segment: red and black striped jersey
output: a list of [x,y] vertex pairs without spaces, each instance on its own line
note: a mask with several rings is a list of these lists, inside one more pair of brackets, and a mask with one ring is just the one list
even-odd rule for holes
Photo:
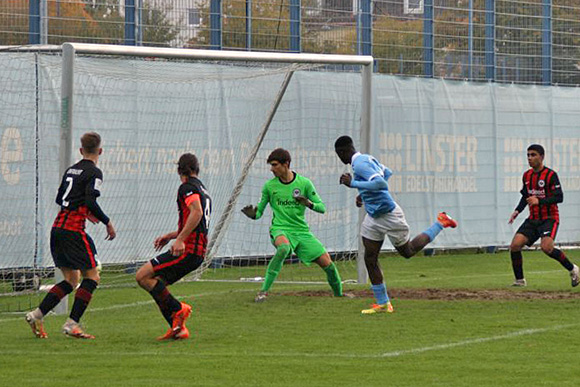
[[96,202],[96,198],[100,196],[100,188],[102,184],[103,176],[101,170],[97,168],[94,162],[87,159],[83,159],[67,169],[63,177],[57,193],[56,203],[62,207],[54,222],[53,227],[63,228],[72,231],[82,231],[85,227],[85,221],[88,215],[92,214],[106,225],[110,219],[104,214]]
[[191,234],[186,238],[185,242],[186,248],[185,252],[189,254],[194,254],[203,257],[206,251],[208,238],[207,238],[211,213],[211,199],[207,190],[199,179],[195,177],[190,177],[187,181],[180,186],[178,191],[177,202],[179,214],[178,235],[183,228],[190,214],[189,205],[195,201],[200,201],[203,212],[201,220]]
[[536,173],[533,169],[527,170],[523,175],[523,186],[521,191],[522,199],[516,209],[520,212],[525,208],[527,198],[534,196],[539,199],[539,205],[529,206],[530,215],[528,219],[539,220],[553,219],[559,222],[559,213],[557,204],[563,202],[563,194],[559,178],[556,172],[549,168],[545,167]]

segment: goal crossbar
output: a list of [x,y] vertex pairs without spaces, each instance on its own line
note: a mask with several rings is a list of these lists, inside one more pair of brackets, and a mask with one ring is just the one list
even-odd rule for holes
[[351,65],[372,66],[374,60],[372,56],[364,55],[344,55],[297,53],[281,53],[209,50],[199,49],[186,49],[155,47],[150,47],[77,43],[65,43],[61,45],[37,45],[15,46],[0,46],[0,51],[35,52],[61,52],[66,45],[74,49],[76,53],[82,54],[105,55],[133,56],[140,57],[156,57],[176,59],[245,61],[278,62],[314,64],[334,64]]

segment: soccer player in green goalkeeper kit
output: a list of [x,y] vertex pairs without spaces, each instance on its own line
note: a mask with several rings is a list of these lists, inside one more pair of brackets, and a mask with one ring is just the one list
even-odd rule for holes
[[315,261],[326,273],[328,282],[335,296],[342,296],[342,282],[338,271],[325,248],[322,244],[310,231],[304,216],[306,208],[322,214],[326,209],[311,181],[290,169],[291,156],[287,150],[278,147],[269,156],[267,160],[274,177],[263,185],[261,200],[257,206],[248,205],[242,209],[243,213],[251,219],[260,219],[268,203],[273,211],[272,223],[270,229],[270,237],[276,251],[267,268],[264,282],[261,289],[255,298],[256,302],[266,301],[268,291],[279,274],[285,259],[294,252],[303,264],[308,266]]

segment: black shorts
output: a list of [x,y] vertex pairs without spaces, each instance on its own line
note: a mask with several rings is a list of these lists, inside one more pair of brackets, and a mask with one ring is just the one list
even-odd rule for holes
[[193,254],[188,254],[186,253],[178,257],[173,255],[172,255],[170,251],[159,255],[150,261],[156,276],[161,278],[165,283],[170,284],[174,283],[199,267],[202,263],[204,259],[203,257]]
[[97,250],[91,237],[83,231],[81,232],[72,231],[59,228],[52,228],[51,233],[50,245],[52,257],[56,267],[69,268],[79,270],[84,270],[94,268],[97,266],[96,262]]
[[555,240],[559,225],[559,222],[553,219],[542,220],[538,220],[526,219],[517,231],[517,233],[522,234],[527,237],[528,241],[526,244],[529,246],[533,245],[539,238],[544,237],[550,237]]

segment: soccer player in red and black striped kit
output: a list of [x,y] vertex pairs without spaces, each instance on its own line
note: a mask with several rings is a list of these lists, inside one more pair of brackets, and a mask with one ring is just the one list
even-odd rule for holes
[[522,197],[518,205],[509,220],[510,225],[528,205],[530,214],[515,234],[510,246],[511,257],[515,280],[512,286],[526,286],[526,281],[523,274],[522,255],[521,251],[524,245],[530,246],[537,240],[541,238],[541,249],[545,254],[559,262],[559,263],[570,272],[572,287],[580,285],[580,271],[578,266],[570,262],[563,251],[554,247],[554,242],[559,226],[559,220],[558,203],[563,202],[563,193],[557,173],[543,164],[545,152],[543,147],[538,144],[531,144],[527,150],[527,157],[530,168],[523,174],[523,187],[521,191]]
[[26,315],[26,319],[35,335],[40,338],[47,338],[43,325],[43,317],[51,310],[66,296],[76,288],[82,275],[83,279],[75,294],[75,298],[70,315],[63,327],[63,333],[72,337],[90,339],[95,337],[84,332],[79,323],[80,319],[84,313],[100,280],[96,258],[97,253],[93,240],[85,231],[86,218],[95,223],[102,222],[106,227],[108,240],[113,240],[116,236],[116,231],[111,221],[97,203],[103,178],[102,172],[96,165],[102,152],[100,135],[94,132],[89,132],[82,135],[80,152],[83,159],[66,170],[57,193],[56,202],[61,208],[54,222],[51,232],[50,247],[55,266],[63,272],[64,280],[53,286],[37,308]]
[[176,339],[187,339],[190,334],[184,323],[191,313],[191,306],[185,303],[180,302],[168,291],[167,286],[174,283],[200,266],[203,262],[206,250],[208,229],[211,212],[211,200],[208,192],[198,177],[199,171],[199,164],[196,156],[190,153],[185,153],[179,158],[177,171],[182,183],[178,190],[177,201],[179,215],[178,230],[168,233],[157,238],[154,242],[155,249],[159,250],[171,240],[176,239],[170,250],[156,257],[141,267],[136,274],[136,280],[141,287],[149,292],[157,304],[169,327],[166,333],[158,338],[159,340]]

